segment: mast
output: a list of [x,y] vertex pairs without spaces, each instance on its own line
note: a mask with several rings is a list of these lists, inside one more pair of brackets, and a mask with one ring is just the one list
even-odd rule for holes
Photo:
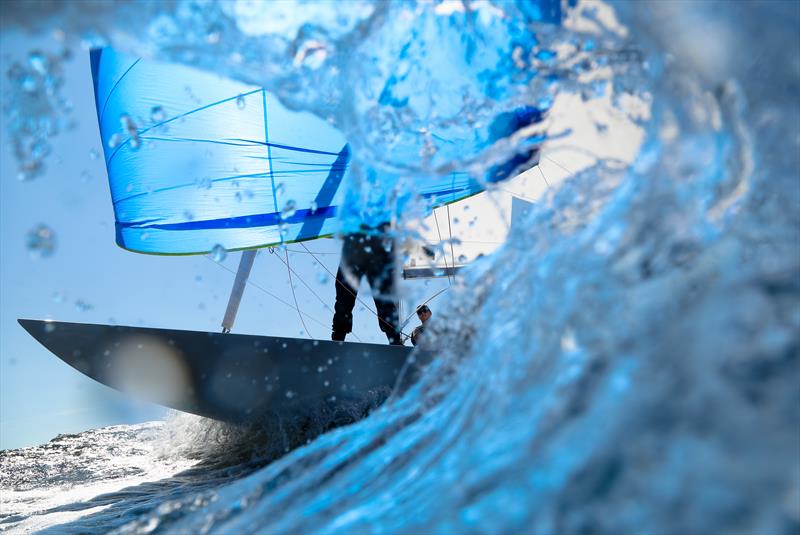
[[222,333],[229,333],[233,326],[242,296],[258,250],[252,249],[243,251],[226,310],[222,323]]

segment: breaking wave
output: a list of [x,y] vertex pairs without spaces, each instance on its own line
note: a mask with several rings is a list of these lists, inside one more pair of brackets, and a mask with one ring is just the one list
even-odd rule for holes
[[[492,140],[487,131],[494,117],[523,105],[548,105],[561,93],[577,93],[587,100],[610,90],[614,109],[644,127],[645,138],[632,166],[604,159],[571,177],[539,202],[498,252],[475,263],[440,307],[425,342],[439,355],[418,383],[396,394],[364,421],[326,434],[274,462],[142,504],[121,524],[112,509],[51,528],[55,532],[113,528],[118,532],[419,533],[632,533],[790,532],[800,527],[800,466],[797,424],[800,419],[800,241],[798,55],[778,53],[797,40],[798,8],[788,3],[711,2],[700,5],[657,3],[582,4],[562,12],[559,3],[352,3],[334,11],[332,5],[278,4],[278,12],[264,17],[247,2],[209,4],[187,1],[164,7],[147,3],[131,28],[117,23],[132,3],[99,12],[91,22],[76,23],[66,2],[41,24],[85,34],[138,53],[197,65],[272,88],[288,106],[310,110],[336,123],[352,143],[357,163],[410,177],[463,165],[479,171],[509,156],[524,139]],[[456,155],[433,132],[447,131],[473,134],[473,149]],[[380,186],[385,194],[413,184],[405,180]],[[759,39],[743,39],[764,27],[772,28]],[[11,136],[37,136],[22,128]]]

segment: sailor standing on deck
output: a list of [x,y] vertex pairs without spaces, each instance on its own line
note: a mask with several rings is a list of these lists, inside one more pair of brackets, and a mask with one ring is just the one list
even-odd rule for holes
[[391,189],[389,183],[383,188],[377,173],[371,169],[366,171],[362,179],[365,183],[358,180],[357,169],[351,169],[356,177],[349,187],[340,211],[343,243],[340,263],[336,277],[336,298],[331,339],[337,341],[344,341],[347,334],[352,331],[353,311],[361,278],[366,276],[371,287],[377,311],[379,327],[392,345],[404,345],[397,330],[398,318],[396,287],[395,245],[391,233],[389,199]]

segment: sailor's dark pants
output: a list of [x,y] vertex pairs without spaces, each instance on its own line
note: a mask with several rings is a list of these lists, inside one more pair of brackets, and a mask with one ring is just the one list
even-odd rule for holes
[[396,328],[398,321],[398,312],[395,300],[394,276],[395,270],[393,248],[393,242],[382,234],[376,235],[354,233],[346,235],[343,241],[342,256],[336,278],[336,300],[332,328],[335,340],[337,333],[343,340],[345,334],[352,332],[353,311],[361,277],[366,276],[371,287],[377,311],[379,327],[386,335],[390,342],[400,341]]

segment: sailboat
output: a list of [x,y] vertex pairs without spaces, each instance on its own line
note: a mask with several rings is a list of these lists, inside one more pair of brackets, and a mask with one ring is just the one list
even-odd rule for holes
[[[361,402],[372,406],[385,400],[409,360],[412,347],[237,334],[230,332],[258,249],[328,237],[337,232],[337,215],[351,152],[343,135],[325,121],[309,113],[290,111],[271,92],[186,66],[153,62],[105,48],[91,51],[91,67],[97,113],[116,222],[116,244],[131,252],[162,255],[216,254],[222,251],[243,251],[220,333],[23,319],[19,323],[46,348],[81,373],[132,396],[181,411],[229,422],[246,422],[270,415],[282,419],[341,411]],[[464,172],[431,177],[419,184],[419,194],[433,209],[477,194],[485,187]],[[488,180],[501,180],[533,157],[529,152],[523,160],[491,169]],[[433,356],[418,350],[412,361],[422,367]],[[524,112],[528,124],[541,121],[541,113]]]

